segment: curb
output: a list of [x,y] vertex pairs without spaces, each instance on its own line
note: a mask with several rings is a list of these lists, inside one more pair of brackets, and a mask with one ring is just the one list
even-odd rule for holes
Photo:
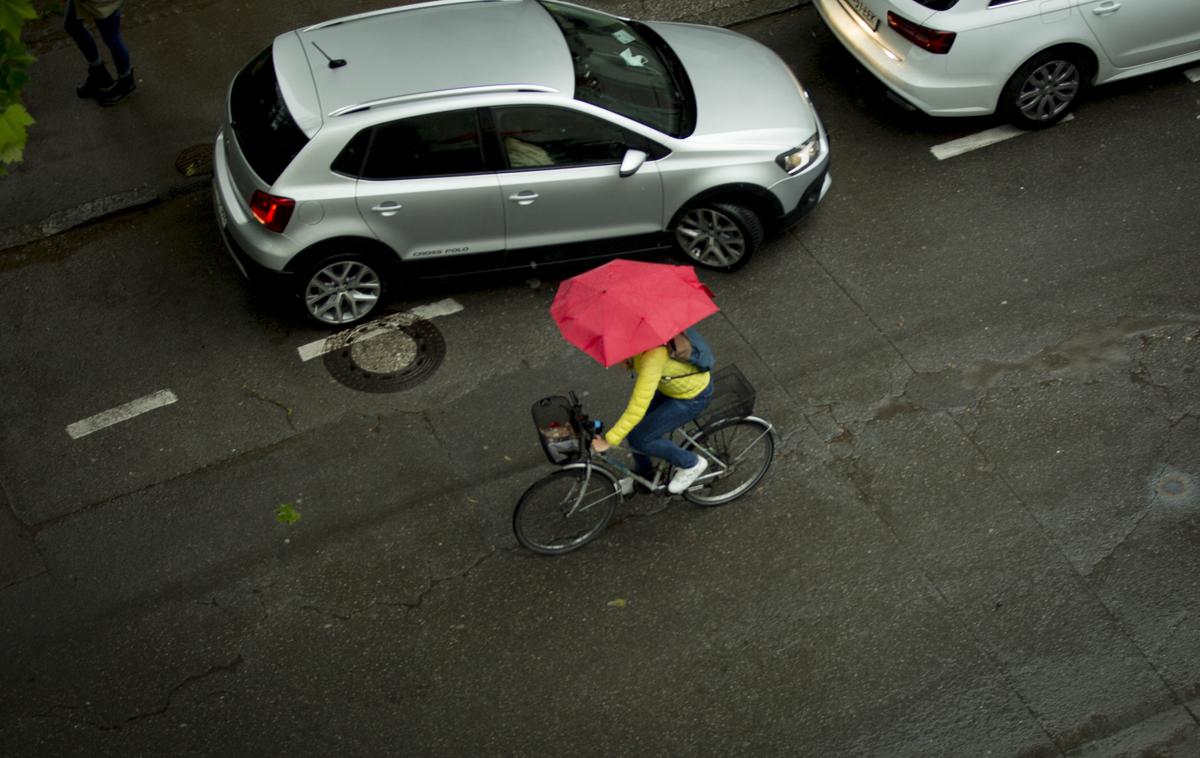
[[[56,211],[37,222],[0,229],[0,253],[41,241],[58,234],[127,213],[147,208],[193,192],[208,184],[211,174],[201,174],[181,184],[155,188],[148,184],[89,201],[71,208]],[[606,11],[621,16],[706,24],[727,27],[768,17],[810,4],[811,0],[671,0],[656,3],[651,0],[620,0],[604,4]]]

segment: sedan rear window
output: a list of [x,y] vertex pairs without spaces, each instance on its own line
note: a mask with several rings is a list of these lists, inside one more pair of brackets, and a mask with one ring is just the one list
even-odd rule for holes
[[242,153],[256,174],[268,185],[273,184],[308,141],[294,120],[284,101],[276,78],[271,47],[267,47],[236,75],[232,85],[230,96],[231,125]]
[[575,98],[619,114],[677,138],[687,137],[693,129],[695,120],[694,100],[687,76],[681,63],[667,44],[649,27],[576,6],[547,2],[542,2],[562,31],[573,60],[575,75]]
[[958,0],[914,0],[918,3],[923,6],[935,11],[942,11],[949,10],[957,4]]

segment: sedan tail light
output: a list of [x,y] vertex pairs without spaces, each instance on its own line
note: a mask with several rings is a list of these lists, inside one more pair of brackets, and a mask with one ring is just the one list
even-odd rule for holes
[[936,30],[921,25],[898,16],[893,11],[888,11],[887,18],[889,26],[909,41],[934,54],[944,54],[948,53],[956,37],[956,33]]
[[295,201],[290,198],[272,195],[256,189],[250,200],[250,209],[255,218],[267,228],[278,233],[283,233],[295,207]]

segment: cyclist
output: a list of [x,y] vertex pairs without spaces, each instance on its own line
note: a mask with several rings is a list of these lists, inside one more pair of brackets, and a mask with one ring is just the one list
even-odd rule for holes
[[627,438],[634,451],[634,473],[649,480],[653,474],[651,456],[665,460],[677,467],[675,473],[668,485],[668,491],[673,494],[684,493],[703,473],[709,464],[705,458],[683,449],[671,440],[672,432],[704,411],[712,399],[713,390],[710,372],[698,368],[685,359],[690,356],[690,343],[686,335],[680,333],[666,345],[653,347],[624,361],[624,366],[635,375],[635,384],[626,408],[620,417],[603,436],[593,438],[592,447],[595,452],[602,453]]

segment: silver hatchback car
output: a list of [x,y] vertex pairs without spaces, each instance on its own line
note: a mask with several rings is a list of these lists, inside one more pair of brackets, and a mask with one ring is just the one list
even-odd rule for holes
[[730,30],[687,24],[631,21],[570,4],[533,0],[449,0],[355,15],[280,35],[235,76],[228,91],[226,122],[216,138],[213,181],[216,215],[227,245],[246,277],[281,280],[309,318],[329,327],[353,324],[375,312],[390,282],[525,268],[676,248],[700,266],[731,271],[747,261],[768,231],[794,221],[820,202],[830,185],[828,138],[807,94],[784,62],[764,46]]

